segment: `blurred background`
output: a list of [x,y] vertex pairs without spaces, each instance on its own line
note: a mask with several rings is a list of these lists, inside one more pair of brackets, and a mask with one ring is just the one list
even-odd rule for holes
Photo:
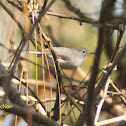
[[[52,41],[52,46],[61,46],[65,47],[74,48],[82,47],[87,48],[91,52],[95,52],[97,46],[98,34],[98,27],[93,25],[89,23],[85,23],[77,21],[70,19],[60,18],[56,16],[46,14],[42,19],[40,24],[43,31]],[[8,52],[8,49],[17,49],[21,40],[22,35],[21,31],[17,25],[2,7],[0,5],[0,43],[6,47],[0,46],[0,59],[3,64],[8,68],[13,58],[13,53]],[[100,14],[101,7],[102,3],[102,0],[73,0],[75,1],[70,0],[71,4],[76,8],[77,8],[86,15],[86,16],[98,21]],[[99,69],[103,67],[109,62],[114,49],[116,44],[118,31],[116,30],[106,30],[104,43],[108,43],[103,46],[103,50],[101,54]],[[111,78],[118,88],[125,89],[126,75],[126,57],[125,55],[118,65],[118,70],[114,72],[111,76]],[[107,21],[108,22],[120,21],[125,20],[126,4],[125,0],[116,0],[113,8]],[[86,61],[80,66],[81,71],[75,73],[74,79],[80,81],[80,82],[73,82],[73,85],[78,85],[86,76],[90,77],[90,72],[94,59],[94,55],[90,55]],[[61,15],[69,16],[73,16],[77,17],[77,15],[69,10],[68,9],[65,4],[63,0],[56,0],[49,10],[49,13],[55,13]],[[30,28],[30,22],[27,16],[25,20],[25,16],[17,9],[10,4],[6,0],[2,0],[5,6],[10,9],[15,16],[25,29],[28,32]],[[25,61],[21,61],[21,65],[18,65],[17,71],[15,73],[16,76],[19,77],[20,70],[19,69],[20,67],[24,67],[24,74],[26,71],[25,79],[28,75],[28,79],[36,80],[36,68],[34,64],[30,63],[27,64]],[[40,84],[37,89],[38,91],[38,97],[41,99],[50,98],[50,86],[46,86],[46,93],[44,87],[43,89],[43,84]],[[71,125],[76,122],[76,119],[80,113],[75,107],[76,118],[73,113],[64,120],[64,123]],[[12,114],[11,118],[6,116],[5,120],[1,120],[4,125],[13,124],[13,120],[14,116]],[[37,76],[38,74],[37,80],[39,81],[43,80],[43,74],[42,68],[38,67],[37,70]],[[55,98],[56,83],[55,78],[52,74],[51,76],[52,86],[55,85],[52,95]],[[67,77],[71,77],[73,70],[64,70]],[[68,102],[67,107],[67,111],[65,105],[61,110],[69,112],[71,108],[71,106]],[[24,50],[27,50],[28,45],[30,50],[36,50],[30,42],[26,46]],[[45,82],[49,83],[50,79],[46,70],[45,71]],[[35,63],[35,55],[29,54],[29,59]],[[124,33],[121,43],[122,48],[126,42]],[[36,92],[36,86],[37,85],[33,84],[28,85]],[[64,85],[69,85],[69,81],[63,78]],[[20,121],[16,124],[19,126],[23,124],[26,125],[25,122]],[[40,6],[39,10],[43,3],[43,0],[37,0]],[[22,87],[21,94],[25,95],[25,89],[26,88]],[[47,105],[47,110],[50,111],[50,101]],[[41,64],[41,58],[37,58],[38,64]],[[103,115],[104,119],[106,114],[106,116],[111,116],[107,113],[108,114],[104,113]],[[26,53],[24,51],[21,56],[25,57]],[[62,95],[62,99],[66,97],[65,95]],[[85,76],[83,76],[81,72],[83,72]],[[4,114],[1,110],[0,113]],[[16,3],[16,0],[12,1]],[[37,35],[37,41],[39,38]],[[52,103],[52,107],[53,105],[55,103]]]

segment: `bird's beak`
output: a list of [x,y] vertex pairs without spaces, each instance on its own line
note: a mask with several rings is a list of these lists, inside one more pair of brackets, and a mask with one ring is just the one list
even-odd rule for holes
[[95,52],[90,52],[90,54],[95,54]]

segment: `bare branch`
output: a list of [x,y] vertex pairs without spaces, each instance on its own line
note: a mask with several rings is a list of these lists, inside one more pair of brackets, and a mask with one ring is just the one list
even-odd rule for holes
[[95,95],[96,97],[99,93],[101,89],[101,86],[102,88],[108,78],[112,72],[114,68],[118,63],[122,57],[123,57],[126,52],[126,44],[123,49],[119,52],[114,61],[112,65],[109,69],[106,74],[104,74],[102,78],[98,84],[98,87],[97,85]]

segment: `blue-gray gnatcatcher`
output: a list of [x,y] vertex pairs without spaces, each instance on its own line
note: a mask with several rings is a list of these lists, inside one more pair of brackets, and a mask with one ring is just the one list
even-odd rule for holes
[[[94,54],[92,53],[86,49],[84,48],[74,48],[58,47],[53,47],[54,50],[57,56],[58,61],[62,69],[73,69],[78,67],[87,59],[90,54]],[[47,48],[46,47],[45,52],[46,54],[48,59],[49,65],[52,67],[54,67],[53,60],[52,61],[52,56],[49,49]],[[39,56],[43,55],[42,54],[42,52],[40,51],[38,51],[37,54]],[[37,53],[35,51],[30,51],[30,53],[35,54]]]

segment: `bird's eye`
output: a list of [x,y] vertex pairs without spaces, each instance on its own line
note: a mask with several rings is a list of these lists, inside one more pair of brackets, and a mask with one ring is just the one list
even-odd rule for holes
[[81,51],[84,53],[85,53],[85,51]]

